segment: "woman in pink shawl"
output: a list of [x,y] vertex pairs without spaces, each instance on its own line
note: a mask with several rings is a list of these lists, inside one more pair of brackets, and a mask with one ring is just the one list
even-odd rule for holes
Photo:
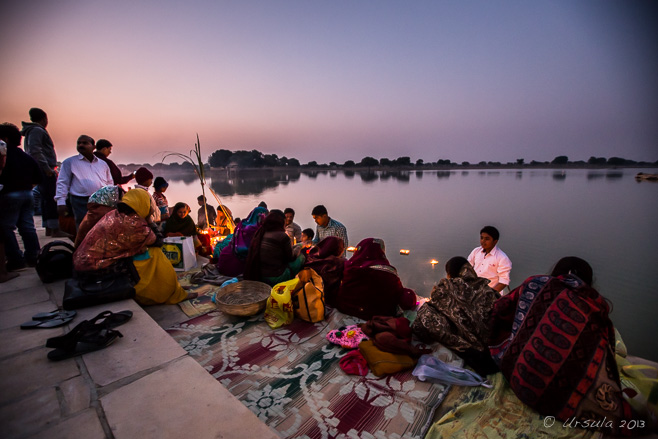
[[416,304],[416,296],[413,290],[403,287],[395,269],[386,258],[384,242],[380,239],[366,238],[359,243],[354,254],[345,264],[342,283],[337,296],[337,307],[341,312],[364,319],[369,320],[374,316],[395,316],[398,311],[398,305],[404,309],[413,309]]

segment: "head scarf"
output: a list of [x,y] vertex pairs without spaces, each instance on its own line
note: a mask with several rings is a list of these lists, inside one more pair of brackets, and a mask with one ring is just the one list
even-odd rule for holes
[[378,238],[366,238],[358,244],[353,256],[346,263],[346,269],[359,268],[364,268],[374,266],[390,267],[396,274],[394,267],[391,266],[385,254],[385,246],[384,241]]
[[218,257],[217,267],[220,274],[231,276],[236,276],[244,273],[245,265],[251,242],[255,234],[268,212],[266,208],[260,207],[256,207],[250,213],[247,218],[241,221],[237,226],[232,237],[225,239],[222,244]]
[[105,186],[101,188],[91,195],[88,202],[110,207],[115,207],[120,200],[120,187],[112,185],[110,186]]
[[150,196],[148,192],[142,189],[137,188],[128,191],[123,197],[121,201],[133,209],[141,218],[145,218],[149,215],[150,211],[151,204],[150,200]]
[[178,216],[178,211],[183,208],[189,209],[189,207],[186,203],[180,202],[174,206],[171,216],[167,220],[164,229],[164,234],[173,233],[180,233],[185,236],[194,236],[196,233],[196,226],[193,220],[188,213],[183,219]]

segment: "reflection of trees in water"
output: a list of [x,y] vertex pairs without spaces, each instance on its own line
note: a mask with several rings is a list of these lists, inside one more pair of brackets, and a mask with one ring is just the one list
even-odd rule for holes
[[596,171],[594,172],[588,172],[587,174],[587,178],[588,180],[592,180],[599,179],[604,177],[604,174],[600,172],[596,172]]
[[268,189],[275,188],[281,184],[285,185],[299,180],[301,175],[299,171],[287,172],[277,172],[262,170],[256,172],[242,172],[231,174],[221,174],[212,176],[211,188],[221,196],[244,195],[259,195]]
[[449,178],[451,174],[450,171],[437,171],[437,178],[441,179],[444,178]]
[[623,172],[619,171],[613,171],[609,172],[605,175],[606,179],[619,179],[623,177]]
[[416,178],[418,179],[422,179],[423,175],[423,171],[418,170],[414,173],[416,174]]
[[344,174],[347,179],[353,179],[355,175],[355,172],[352,170],[346,170],[345,169]]
[[376,172],[372,171],[361,171],[360,170],[359,175],[361,178],[362,182],[367,183],[373,182],[377,180],[378,180],[378,176]]
[[562,171],[556,171],[552,173],[552,178],[555,180],[561,181],[566,179],[566,172]]

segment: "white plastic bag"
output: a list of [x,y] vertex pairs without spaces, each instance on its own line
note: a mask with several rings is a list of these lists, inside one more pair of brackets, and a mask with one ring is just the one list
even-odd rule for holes
[[162,247],[162,251],[169,260],[176,271],[187,271],[197,266],[196,254],[194,248],[194,242],[193,237],[169,237],[164,239],[164,243]]
[[491,384],[486,380],[476,373],[472,371],[458,367],[451,366],[437,358],[430,355],[422,355],[419,359],[412,373],[415,376],[421,381],[426,381],[437,382],[443,384],[452,384],[464,386],[481,386],[491,388]]

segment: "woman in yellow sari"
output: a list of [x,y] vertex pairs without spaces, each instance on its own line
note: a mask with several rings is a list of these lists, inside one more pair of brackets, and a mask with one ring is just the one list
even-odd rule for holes
[[73,258],[74,270],[84,272],[105,269],[123,258],[130,257],[141,279],[135,286],[137,302],[143,305],[162,304],[174,304],[193,297],[197,294],[188,294],[180,285],[173,267],[160,248],[161,242],[155,232],[155,227],[145,220],[150,217],[151,206],[149,193],[142,189],[132,189],[125,194],[117,209],[106,214],[91,230],[75,252]]

